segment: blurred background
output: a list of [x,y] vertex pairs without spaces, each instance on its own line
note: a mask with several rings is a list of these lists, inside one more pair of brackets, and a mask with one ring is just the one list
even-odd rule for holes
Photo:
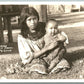
[[19,23],[20,13],[23,7],[29,6],[33,6],[39,13],[40,19],[40,21],[42,21],[46,22],[48,19],[53,18],[57,20],[60,26],[61,25],[69,24],[71,23],[82,22],[84,18],[84,5],[80,4],[82,5],[75,4],[74,6],[74,4],[68,5],[63,4],[63,5],[61,4],[59,5],[0,5],[0,43],[3,44],[1,43],[6,43],[17,42],[17,36],[20,32],[20,28],[18,27]]

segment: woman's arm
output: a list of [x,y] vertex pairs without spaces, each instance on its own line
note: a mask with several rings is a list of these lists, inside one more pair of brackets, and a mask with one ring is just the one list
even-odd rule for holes
[[46,52],[53,49],[56,45],[53,41],[53,43],[51,43],[45,47],[38,51],[34,52],[33,52],[28,44],[25,40],[20,34],[18,37],[18,48],[20,56],[22,60],[23,64],[29,63],[33,60],[31,59],[38,58],[43,55],[47,53]]
[[45,47],[43,48],[39,51],[33,53],[34,58],[36,58],[40,57],[45,54],[47,54],[45,53],[49,50],[47,49],[49,48]]
[[57,46],[56,42],[53,42],[49,44],[43,48],[41,50],[34,53],[33,54],[34,58],[37,58],[41,56],[42,55],[46,54],[46,52],[47,52],[54,49],[56,46],[57,48]]
[[28,59],[32,54],[30,47],[28,45],[25,40],[22,36],[23,35],[18,35],[18,48],[19,54],[21,58],[23,64],[24,64],[28,63]]
[[21,58],[23,64],[30,63],[31,62],[33,58],[37,58],[44,54],[48,51],[48,48],[46,47],[41,50],[37,51],[38,52],[33,52],[28,44],[26,40],[22,35],[18,35],[18,46],[19,54]]

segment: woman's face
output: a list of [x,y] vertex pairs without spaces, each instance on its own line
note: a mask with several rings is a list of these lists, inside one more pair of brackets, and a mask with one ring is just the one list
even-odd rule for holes
[[35,33],[36,31],[36,27],[38,23],[38,19],[37,16],[31,16],[27,18],[26,21],[27,26],[28,26],[31,33]]

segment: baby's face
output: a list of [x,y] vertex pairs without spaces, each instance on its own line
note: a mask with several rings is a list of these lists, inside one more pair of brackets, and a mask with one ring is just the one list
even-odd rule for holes
[[48,23],[46,28],[46,32],[47,34],[54,35],[58,33],[58,26],[56,22],[52,21]]

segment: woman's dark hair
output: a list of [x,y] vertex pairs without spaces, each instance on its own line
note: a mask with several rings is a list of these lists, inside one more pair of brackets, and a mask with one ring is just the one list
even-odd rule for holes
[[21,35],[26,38],[29,36],[27,36],[29,29],[28,31],[28,26],[26,24],[26,20],[29,16],[34,15],[32,16],[37,16],[37,17],[39,21],[39,15],[37,11],[32,7],[24,7],[21,12],[20,19],[20,23]]

